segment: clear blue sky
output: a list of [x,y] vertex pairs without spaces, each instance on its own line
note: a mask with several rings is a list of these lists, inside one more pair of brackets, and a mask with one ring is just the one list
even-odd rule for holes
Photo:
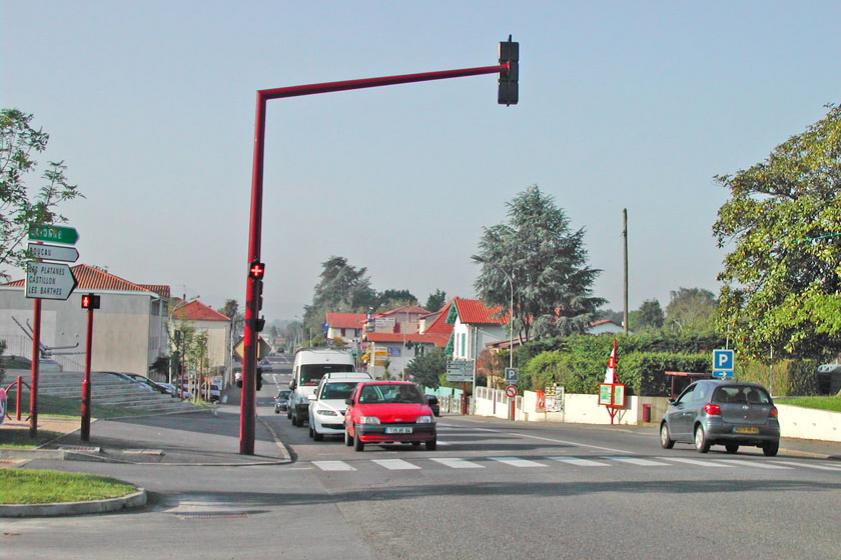
[[622,298],[621,210],[629,209],[631,308],[652,297],[666,305],[670,291],[682,286],[719,290],[715,279],[724,254],[715,247],[710,228],[726,194],[712,179],[763,160],[774,146],[823,116],[825,103],[840,101],[841,4],[837,2],[390,2],[4,2],[0,6],[0,104],[29,111],[51,136],[48,158],[63,159],[87,198],[68,205],[64,211],[80,232],[81,262],[100,265],[134,282],[165,283],[218,306],[228,297],[243,299],[255,89],[306,83],[494,64],[497,42],[511,33],[521,44],[520,106],[497,107],[495,77],[485,76],[270,102],[268,114],[263,251],[267,267],[265,310],[269,319],[292,318],[310,298],[322,261],[336,254],[369,269],[375,289],[409,289],[422,301],[438,287],[450,295],[471,296],[477,269],[470,261],[483,227],[503,221],[506,200],[534,182],[552,194],[576,227],[584,227],[592,266],[604,270],[594,290],[618,309]]

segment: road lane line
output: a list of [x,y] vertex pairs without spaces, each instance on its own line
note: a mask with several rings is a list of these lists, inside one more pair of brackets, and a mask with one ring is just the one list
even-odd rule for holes
[[791,461],[774,461],[774,463],[785,465],[790,465],[814,469],[832,471],[837,472],[841,472],[841,468],[825,465],[820,465],[808,463],[804,463]]
[[565,444],[574,446],[594,449],[629,455],[636,455],[637,453],[629,451],[606,447],[580,443],[564,440],[549,438],[527,434],[510,432],[512,433],[509,434],[529,438],[552,442]]
[[485,468],[485,466],[464,459],[458,458],[431,458],[431,460],[439,463],[448,467],[458,469],[466,469]]
[[603,458],[605,459],[618,462],[631,464],[641,466],[647,466],[651,467],[658,466],[670,466],[666,463],[664,463],[645,459],[629,457],[624,457],[612,456]]
[[557,456],[553,457],[548,457],[548,459],[559,462],[564,463],[570,464],[575,466],[590,467],[608,467],[608,464],[592,460],[575,457]]
[[356,469],[352,466],[342,461],[314,461],[311,463],[318,468],[323,471],[355,471]]
[[678,457],[656,457],[656,459],[668,461],[672,461],[705,467],[730,468],[733,466],[723,464],[715,463],[711,461],[706,461],[694,459]]
[[389,470],[416,470],[421,468],[421,467],[400,459],[382,459],[380,460],[372,460],[372,462],[377,464]]
[[758,461],[748,460],[724,459],[720,459],[715,462],[730,464],[737,466],[761,468],[768,469],[791,470],[791,467],[782,466],[765,463]]
[[537,462],[516,457],[488,457],[492,460],[512,466],[523,468],[544,467],[548,466]]
[[437,441],[437,445],[442,446],[448,446],[454,444],[451,442],[447,441],[443,441],[439,439]]

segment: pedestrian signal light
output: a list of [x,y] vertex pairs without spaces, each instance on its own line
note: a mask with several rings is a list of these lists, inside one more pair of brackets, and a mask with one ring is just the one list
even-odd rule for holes
[[265,268],[265,264],[259,261],[255,261],[250,264],[249,271],[249,277],[256,280],[262,280],[264,276]]
[[81,298],[81,309],[100,309],[100,296],[90,293],[88,294],[83,294]]

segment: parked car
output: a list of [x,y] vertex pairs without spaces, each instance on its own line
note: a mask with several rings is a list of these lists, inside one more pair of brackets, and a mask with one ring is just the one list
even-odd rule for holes
[[660,441],[663,448],[670,449],[677,442],[694,444],[697,451],[707,453],[712,445],[724,445],[727,453],[736,453],[741,445],[759,446],[766,456],[775,456],[779,448],[780,429],[778,419],[778,412],[768,392],[763,386],[750,383],[703,380],[689,385],[669,406],[660,426]]
[[437,396],[433,395],[426,395],[427,404],[433,412],[434,416],[439,417],[440,415],[440,405]]
[[155,382],[144,376],[137,374],[124,372],[123,375],[127,377],[136,383],[150,387],[154,391],[161,393],[166,393],[165,389]]
[[346,407],[346,401],[350,396],[353,390],[359,382],[372,380],[370,374],[363,372],[333,372],[324,375],[316,391],[312,396],[308,414],[309,434],[314,440],[319,441],[326,435],[342,435],[344,431],[344,418]]
[[153,388],[150,384],[140,382],[133,378],[131,374],[119,372],[107,371],[97,372],[103,374],[111,375],[122,380],[127,382],[132,383],[137,387],[150,392],[155,392],[160,389]]
[[289,399],[292,391],[288,389],[280,389],[275,399],[274,411],[277,414],[288,411],[289,407]]
[[170,383],[156,382],[156,384],[163,388],[167,394],[171,395],[172,397],[177,398],[178,396],[178,390],[176,386]]
[[417,385],[404,381],[370,381],[358,383],[346,403],[348,407],[345,414],[345,429],[344,436],[346,445],[353,445],[356,451],[363,451],[366,444],[412,443],[415,447],[425,442],[427,450],[435,450],[437,446],[436,426],[433,413]]

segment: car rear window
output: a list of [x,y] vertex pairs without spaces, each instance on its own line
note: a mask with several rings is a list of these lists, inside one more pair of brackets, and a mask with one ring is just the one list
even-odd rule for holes
[[359,382],[334,382],[332,383],[326,383],[323,387],[320,395],[320,399],[329,400],[343,400],[349,398],[353,390],[358,383]]
[[317,384],[325,374],[332,372],[346,372],[353,371],[354,368],[352,364],[308,364],[300,366],[300,381],[302,385],[308,385],[313,386]]
[[717,388],[713,396],[713,402],[720,404],[770,404],[770,397],[766,391],[762,388],[753,386],[725,386]]

